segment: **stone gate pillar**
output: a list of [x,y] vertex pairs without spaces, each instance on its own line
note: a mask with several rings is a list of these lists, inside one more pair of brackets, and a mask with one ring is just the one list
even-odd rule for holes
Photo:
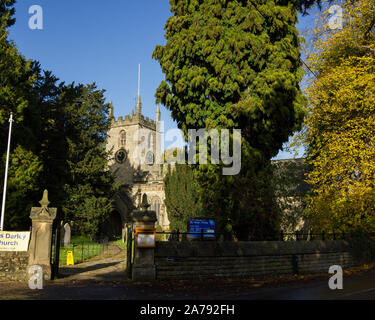
[[[137,247],[137,239],[135,239],[134,251],[134,262],[132,268],[132,279],[136,281],[154,281],[156,278],[156,273],[154,259],[154,247],[145,248],[143,247]],[[155,222],[157,221],[156,212],[148,210],[149,205],[147,201],[147,196],[143,195],[141,210],[133,211],[132,215],[132,219],[134,226],[134,231],[136,232],[140,230],[146,234],[149,233],[151,236],[155,231]]]
[[43,278],[47,280],[51,279],[51,266],[50,261],[51,257],[52,223],[56,217],[57,209],[48,207],[49,203],[48,198],[48,191],[44,190],[42,201],[40,201],[41,207],[33,207],[31,210],[30,217],[32,221],[32,228],[31,241],[29,249],[29,266],[38,265],[42,267],[43,271]]

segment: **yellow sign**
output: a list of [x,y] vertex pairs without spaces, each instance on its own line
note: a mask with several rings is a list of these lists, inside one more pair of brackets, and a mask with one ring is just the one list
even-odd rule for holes
[[0,251],[28,251],[28,247],[30,238],[30,232],[14,232],[0,231]]
[[67,266],[72,265],[74,265],[74,259],[73,252],[71,251],[67,251]]

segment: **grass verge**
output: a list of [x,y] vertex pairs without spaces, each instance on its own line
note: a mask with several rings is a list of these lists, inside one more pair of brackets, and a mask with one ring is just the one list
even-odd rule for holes
[[[71,242],[69,246],[61,246],[60,248],[59,261],[59,265],[67,265],[67,255],[68,251],[73,251],[74,263],[80,263],[91,258],[102,255],[106,252],[108,246],[97,242],[95,242],[83,236],[75,236],[71,238]],[[54,245],[52,249],[54,255]]]

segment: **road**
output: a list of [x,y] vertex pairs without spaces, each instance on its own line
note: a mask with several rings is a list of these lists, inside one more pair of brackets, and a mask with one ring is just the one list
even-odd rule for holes
[[343,286],[343,290],[331,290],[328,286],[328,279],[314,281],[306,283],[301,283],[297,282],[292,284],[286,284],[279,287],[261,288],[255,292],[242,292],[239,294],[229,294],[224,297],[227,299],[255,300],[375,300],[375,270],[360,275],[344,277]]
[[125,254],[124,250],[113,245],[109,256],[70,267],[61,268],[62,278],[44,283],[43,290],[30,290],[26,283],[6,282],[0,282],[0,294],[1,300],[136,300],[231,300],[348,300],[375,299],[375,269],[349,276],[344,276],[343,290],[329,290],[328,285],[329,274],[311,277],[283,278],[274,277],[233,280],[170,281],[160,281],[153,283],[136,283],[125,279]]

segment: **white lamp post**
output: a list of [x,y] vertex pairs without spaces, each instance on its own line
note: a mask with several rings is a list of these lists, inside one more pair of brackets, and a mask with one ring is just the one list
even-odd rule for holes
[[8,170],[9,156],[10,148],[11,134],[13,118],[13,114],[11,111],[10,115],[9,122],[10,123],[9,128],[8,143],[6,160],[5,173],[4,181],[3,196],[2,202],[1,219],[0,231],[3,231],[4,218],[5,206],[6,194],[7,182]]

